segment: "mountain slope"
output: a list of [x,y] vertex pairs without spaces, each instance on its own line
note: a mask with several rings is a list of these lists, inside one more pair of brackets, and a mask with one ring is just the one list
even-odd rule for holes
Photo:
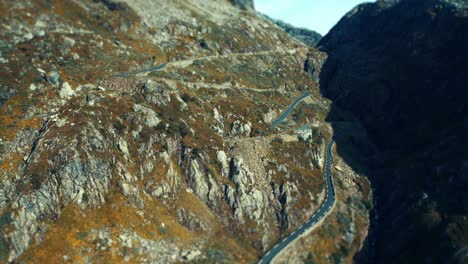
[[[439,263],[463,261],[463,252],[468,243],[468,203],[466,192],[468,185],[467,164],[468,103],[466,63],[468,56],[468,7],[466,1],[432,0],[428,1],[410,0],[395,1],[379,1],[358,6],[346,15],[319,43],[318,48],[330,54],[320,76],[321,88],[324,94],[333,101],[333,105],[347,111],[361,121],[378,150],[367,162],[374,161],[373,184],[377,188],[379,221],[376,230],[378,263]],[[332,110],[329,120],[344,118]]]
[[[299,226],[318,209],[324,198],[323,161],[325,144],[334,132],[325,121],[331,103],[320,95],[317,81],[303,68],[306,61],[316,76],[326,55],[291,38],[276,26],[252,12],[250,1],[205,0],[183,1],[148,0],[124,1],[24,1],[0,1],[1,26],[0,37],[0,92],[0,262],[49,263],[78,262],[130,262],[168,263],[194,261],[214,263],[254,263],[276,243]],[[372,196],[368,180],[348,167],[338,156],[333,155],[343,169],[332,171],[337,187],[337,206],[325,226],[304,239],[323,242],[298,246],[289,257],[301,262],[309,255],[314,261],[329,262],[342,259],[349,263],[367,235],[369,202]],[[270,124],[298,97],[306,91],[310,94],[277,129]]]

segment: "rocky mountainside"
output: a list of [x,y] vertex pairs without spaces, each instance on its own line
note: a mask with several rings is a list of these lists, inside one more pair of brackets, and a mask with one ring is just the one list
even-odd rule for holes
[[[379,1],[358,6],[346,15],[319,43],[319,49],[328,53],[329,57],[322,70],[320,81],[322,92],[334,102],[332,108],[337,107],[360,120],[378,149],[377,153],[369,154],[368,163],[373,162],[374,169],[372,173],[378,199],[378,221],[376,226],[377,258],[374,263],[466,263],[468,240],[468,153],[468,107],[467,76],[468,44],[468,2],[461,0],[402,0],[398,1]],[[332,110],[329,120],[345,120],[349,118]],[[342,149],[341,154],[348,157],[347,162],[353,161],[352,151]]]
[[[254,263],[281,239],[298,227],[320,207],[325,193],[322,171],[325,145],[333,135],[333,128],[325,121],[331,109],[331,102],[320,95],[318,79],[326,54],[293,39],[271,22],[253,12],[253,1],[201,0],[130,0],[16,1],[0,0],[0,252],[0,263],[93,263],[110,262],[167,263],[191,261],[213,263]],[[350,263],[362,246],[367,234],[372,196],[370,185],[362,170],[355,171],[335,152],[333,173],[338,202],[324,224],[290,248],[286,258],[295,262]],[[297,98],[305,92],[310,93],[276,129],[271,124]]]
[[322,37],[318,32],[308,29],[304,28],[296,27],[290,24],[280,20],[271,18],[265,15],[265,17],[266,17],[271,20],[290,35],[295,38],[299,40],[312,47],[314,47],[318,44]]

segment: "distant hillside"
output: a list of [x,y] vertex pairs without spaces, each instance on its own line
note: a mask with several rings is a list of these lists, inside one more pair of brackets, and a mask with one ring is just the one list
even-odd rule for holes
[[266,15],[264,15],[265,17],[273,22],[281,28],[291,36],[303,42],[309,46],[314,47],[318,44],[322,37],[322,35],[315,31],[308,29],[304,28],[296,27],[290,24],[280,20],[272,18]]

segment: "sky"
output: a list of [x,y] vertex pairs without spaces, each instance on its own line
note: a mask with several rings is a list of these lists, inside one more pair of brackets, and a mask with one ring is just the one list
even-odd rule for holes
[[256,10],[273,18],[282,20],[297,27],[303,27],[314,30],[324,35],[338,22],[340,18],[357,5],[364,2],[376,2],[371,0],[288,0],[254,0]]

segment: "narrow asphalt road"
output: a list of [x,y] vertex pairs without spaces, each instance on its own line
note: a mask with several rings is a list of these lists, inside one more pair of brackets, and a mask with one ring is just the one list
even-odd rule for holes
[[[331,176],[332,148],[334,142],[333,137],[325,148],[326,156],[324,173],[326,192],[325,200],[317,212],[313,215],[297,229],[267,252],[259,262],[260,264],[269,263],[285,248],[308,230],[322,220],[332,208],[335,201],[335,192]],[[310,95],[310,92],[305,92],[302,96],[298,97],[277,119],[271,123],[275,127],[281,122],[285,120],[297,104]]]
[[164,68],[167,64],[165,63],[148,69],[136,70],[125,73],[116,74],[113,76],[120,77],[129,77],[127,76],[138,74],[147,72],[156,71]]
[[316,213],[309,218],[303,225],[286,237],[265,254],[263,258],[259,262],[259,264],[270,263],[273,259],[276,256],[285,248],[296,239],[304,233],[323,219],[332,208],[336,198],[333,183],[331,176],[332,150],[331,150],[334,143],[334,139],[331,139],[326,148],[326,159],[324,175],[325,180],[326,184],[326,197],[324,202]]
[[307,97],[311,95],[310,94],[309,92],[305,92],[304,94],[296,99],[295,100],[277,119],[272,122],[272,124],[275,128],[280,122],[283,122],[292,111],[297,104]]
[[195,58],[191,58],[183,60],[175,61],[168,62],[151,68],[131,71],[129,72],[117,74],[113,75],[116,77],[128,77],[132,75],[143,73],[160,70],[164,68],[168,65],[172,65],[183,64],[190,65],[193,61],[198,60],[208,60],[220,58],[227,58],[241,56],[254,56],[265,55],[275,53],[286,53],[293,54],[302,49],[298,48],[296,49],[282,50],[282,49],[262,51],[256,52],[234,53],[222,55],[215,55]]

